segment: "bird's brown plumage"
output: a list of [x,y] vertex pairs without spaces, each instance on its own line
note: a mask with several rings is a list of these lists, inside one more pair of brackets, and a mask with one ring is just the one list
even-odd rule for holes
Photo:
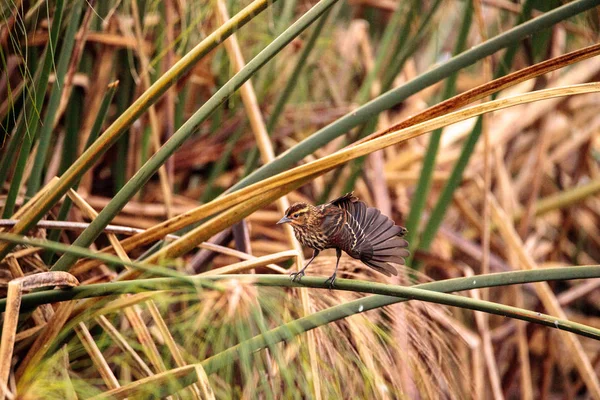
[[[314,206],[304,203],[297,203],[288,208],[284,216],[278,223],[291,223],[296,237],[301,244],[314,250],[313,257],[299,273],[293,275],[294,279],[304,276],[304,271],[321,250],[329,248],[336,248],[337,254],[336,271],[342,250],[352,257],[360,260],[368,266],[388,276],[397,275],[397,269],[389,263],[400,264],[405,264],[405,257],[409,256],[408,243],[403,237],[407,232],[405,228],[395,225],[393,221],[381,213],[378,209],[368,206],[352,194],[349,193],[328,203],[318,206]],[[329,278],[332,287],[336,273]]]

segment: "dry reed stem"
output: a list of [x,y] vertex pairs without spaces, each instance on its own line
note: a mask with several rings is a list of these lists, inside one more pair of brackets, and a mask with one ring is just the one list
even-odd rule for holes
[[[242,99],[263,163],[267,164],[275,158],[275,153],[264,122],[251,80],[247,80],[240,89]],[[312,374],[313,394],[317,400],[321,398],[321,387],[318,369],[315,339],[313,332],[306,336]],[[227,53],[237,73],[245,67],[245,62],[235,32],[224,43]],[[299,270],[304,262],[303,250],[295,239],[292,227],[286,224],[283,228],[287,238],[295,253],[297,270]],[[221,24],[226,23],[229,19],[228,11],[223,0],[217,0],[217,14]],[[311,306],[307,288],[299,289],[304,315],[309,315]],[[282,215],[290,205],[287,197],[282,196],[276,202],[279,211]]]
[[[169,68],[174,64],[175,54],[174,48],[175,44],[174,38],[175,16],[176,13],[174,0],[168,0],[164,2],[166,41],[167,52],[165,58],[165,69]],[[175,129],[175,109],[176,87],[170,87],[165,94],[166,122],[165,135],[165,140],[169,140],[173,136]],[[175,177],[174,157],[170,157],[167,161],[166,165],[167,175],[170,179],[170,184],[173,185]],[[168,215],[172,217],[172,210],[168,208]]]
[[[134,23],[134,27],[135,37],[138,43],[138,55],[141,65],[141,71],[140,75],[144,90],[148,90],[151,86],[150,75],[150,64],[147,55],[142,50],[141,44],[143,43],[143,39],[142,28],[140,22],[137,0],[132,0],[131,6]],[[174,215],[172,209],[172,177],[168,176],[166,165],[161,165],[158,171],[162,191],[165,210],[168,218],[170,218]],[[160,139],[160,126],[158,120],[155,106],[151,105],[148,109],[151,129],[151,142],[155,153],[161,148]]]
[[[160,333],[161,337],[165,343],[175,363],[179,368],[187,365],[181,353],[159,311],[158,308],[153,300],[150,300],[145,303]],[[193,399],[202,399],[201,393],[204,388],[208,388],[211,392],[213,391],[207,378],[204,382],[202,375],[198,375],[199,380],[191,385],[188,390],[190,391]]]
[[80,322],[74,329],[79,339],[99,373],[102,379],[109,389],[115,389],[120,387],[120,385],[112,370],[106,361],[89,331],[83,322]]
[[[484,354],[494,399],[499,400],[504,399],[501,386],[501,379],[497,366],[498,364],[493,349],[489,327],[489,316],[484,313],[479,313],[475,312],[475,319],[479,330],[481,334]],[[482,231],[482,244],[481,273],[486,274],[490,272],[490,239],[489,206],[486,200],[487,196],[483,195],[482,218],[483,222]],[[484,193],[488,193],[491,189],[491,171],[489,163],[490,151],[490,144],[489,115],[485,114],[480,117],[482,121],[483,151],[484,164],[483,171],[483,189]],[[480,0],[475,0],[473,3],[474,15],[482,42],[487,41],[487,36],[485,32],[485,25],[482,13]],[[490,57],[486,57],[483,61],[483,76],[485,81],[489,82],[493,80],[492,68]],[[473,297],[485,300],[489,300],[489,290],[485,289],[473,292]]]
[[[50,304],[46,304],[42,307],[36,308],[32,313],[32,319],[36,325],[43,325],[53,316],[53,310]],[[25,275],[22,270],[17,260],[10,254],[5,259],[11,273],[13,279],[25,277]]]
[[[596,399],[600,399],[600,382],[591,365],[578,338],[571,334],[561,331],[559,337],[563,339],[569,350],[568,354],[572,359],[588,389],[591,396]],[[489,194],[491,207],[492,215],[504,239],[512,250],[516,253],[519,260],[519,267],[530,270],[537,269],[537,265],[525,249],[513,226],[509,224],[510,220],[500,208],[493,196]],[[546,281],[533,284],[537,294],[549,314],[554,315],[560,318],[566,319],[566,314],[562,309],[556,297]]]
[[128,354],[139,368],[148,376],[154,375],[149,366],[145,362],[131,346],[128,342],[114,325],[103,315],[99,315],[95,319],[111,338],[118,347],[124,352]]
[[[104,32],[86,32],[86,42],[100,44],[116,48],[114,50],[124,49],[136,51],[140,50],[140,43],[134,38],[117,34]],[[45,45],[48,41],[48,32],[37,32],[33,35],[28,36],[27,41],[29,46],[38,46]],[[147,41],[143,41],[141,48],[145,53],[151,53],[154,47],[153,44]],[[76,39],[81,39],[81,32],[76,33]]]
[[156,291],[151,293],[143,293],[133,294],[127,297],[119,297],[116,299],[108,302],[98,309],[92,309],[102,299],[96,298],[84,299],[77,304],[73,312],[72,318],[80,315],[90,309],[94,310],[89,314],[91,319],[96,317],[112,313],[117,313],[128,307],[132,307],[138,304],[143,303],[155,297],[160,294],[166,291]]
[[[526,329],[527,324],[522,321],[515,321],[517,338],[518,354],[520,364],[522,396],[527,399],[533,399],[533,391],[529,356],[530,350],[528,342],[529,342]],[[514,206],[519,203],[515,198],[517,193],[514,189],[512,181],[508,169],[501,156],[500,149],[497,148],[493,155],[494,157],[495,168],[501,186],[500,191],[500,200],[503,208],[513,214]],[[512,290],[515,294],[514,298],[516,307],[525,307],[521,287],[515,286]],[[507,254],[509,265],[518,265],[518,260],[517,256],[513,250],[509,248]]]
[[8,389],[8,382],[12,364],[12,358],[17,329],[20,304],[22,295],[21,290],[22,288],[20,283],[9,283],[7,294],[7,304],[4,316],[0,346],[0,382],[2,386],[0,389],[2,393],[0,396],[0,400],[4,400],[6,395],[13,396]]

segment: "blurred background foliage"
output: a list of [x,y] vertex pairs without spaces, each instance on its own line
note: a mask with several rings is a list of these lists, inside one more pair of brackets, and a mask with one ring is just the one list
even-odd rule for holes
[[[600,398],[600,341],[517,320],[470,311],[471,307],[494,313],[493,301],[538,313],[529,320],[593,337],[600,328],[600,273],[548,272],[548,268],[600,264],[600,96],[594,83],[600,75],[599,46],[600,1],[588,0],[410,0],[148,1],[140,0],[71,2],[11,0],[0,4],[0,172],[3,231],[86,248],[90,251],[61,257],[65,248],[42,248],[40,243],[1,245],[3,323],[0,374],[8,398],[121,398],[137,396],[183,398]],[[371,304],[352,282],[342,290],[301,289],[265,274],[286,274],[303,262],[303,254],[289,231],[275,225],[285,207],[296,201],[319,203],[350,191],[409,229],[412,257],[398,279],[386,279],[346,256],[341,261],[341,278],[404,285],[464,277],[459,308],[415,301],[397,304],[380,286],[369,286]],[[450,113],[466,105],[480,105],[497,98],[519,98],[535,91],[569,86],[557,96],[466,119]],[[530,269],[526,285],[496,287],[471,276]],[[41,287],[78,285],[82,299],[59,303],[50,289],[24,296],[22,306],[15,293]],[[441,115],[449,118],[411,140],[395,132]],[[256,282],[239,278],[189,284],[184,275],[212,276],[244,272],[258,275]],[[310,267],[308,275],[329,276],[334,265],[332,254],[325,254]],[[93,261],[96,252],[109,246],[122,261]],[[346,159],[323,159],[357,143],[367,143]],[[162,287],[135,280],[168,275],[172,286]],[[375,132],[395,142],[384,145],[369,136]],[[141,271],[131,260],[146,261],[153,272]],[[307,165],[295,176],[292,167]],[[434,112],[430,108],[452,98]]]

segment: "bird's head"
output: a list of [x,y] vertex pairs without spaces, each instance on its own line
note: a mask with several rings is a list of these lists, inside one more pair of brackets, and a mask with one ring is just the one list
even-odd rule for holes
[[276,223],[279,224],[289,223],[295,226],[299,227],[307,225],[310,213],[310,206],[305,203],[295,203],[287,209],[283,217]]

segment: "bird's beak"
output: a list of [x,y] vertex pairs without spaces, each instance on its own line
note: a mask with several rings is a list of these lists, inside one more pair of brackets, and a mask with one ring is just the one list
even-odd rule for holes
[[282,224],[287,223],[292,221],[291,219],[286,216],[284,216],[284,217],[280,219],[277,223],[278,224]]

